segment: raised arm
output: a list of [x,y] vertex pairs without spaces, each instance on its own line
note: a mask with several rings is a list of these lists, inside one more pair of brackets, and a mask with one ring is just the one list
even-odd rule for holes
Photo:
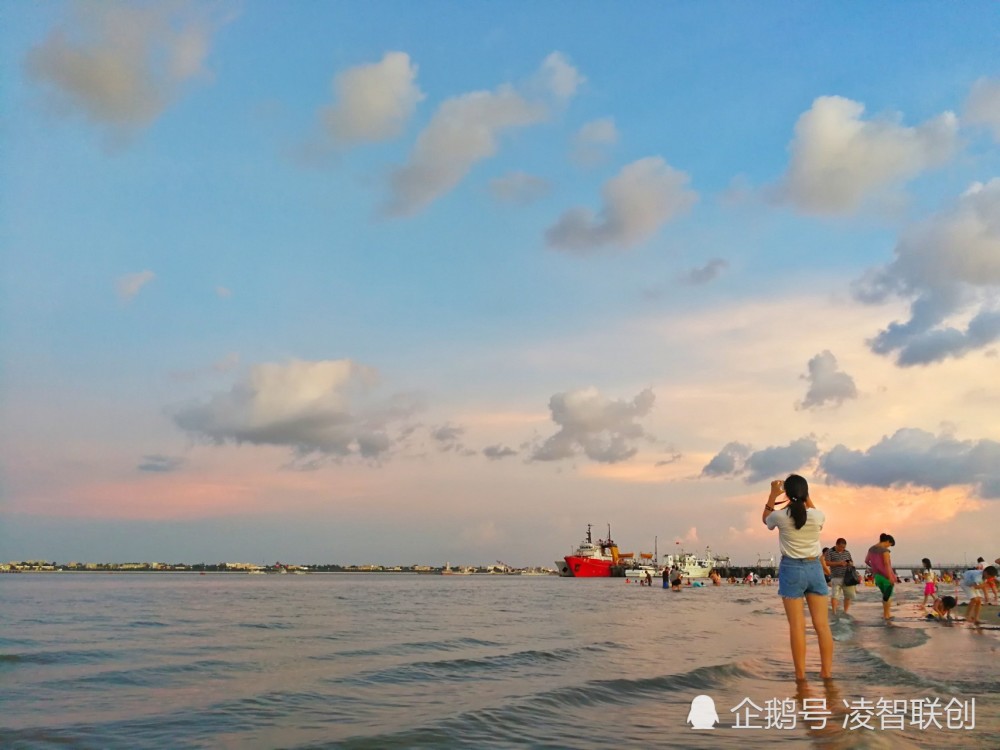
[[768,516],[774,511],[777,498],[783,493],[783,484],[781,480],[775,480],[771,482],[769,496],[762,513],[762,522],[766,524]]

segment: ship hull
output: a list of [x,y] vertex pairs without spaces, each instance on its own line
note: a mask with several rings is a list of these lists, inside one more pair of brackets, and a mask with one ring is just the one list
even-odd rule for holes
[[612,571],[613,565],[612,561],[589,557],[567,556],[565,561],[572,577],[586,578],[587,577],[612,577]]

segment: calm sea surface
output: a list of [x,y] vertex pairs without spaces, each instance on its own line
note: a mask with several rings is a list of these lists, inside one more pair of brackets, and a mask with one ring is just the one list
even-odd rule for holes
[[[0,575],[0,748],[762,748],[766,747],[867,748],[999,748],[1000,738],[1000,631],[923,622],[915,606],[922,592],[903,585],[894,627],[878,624],[881,608],[874,590],[862,591],[852,619],[835,622],[837,678],[820,682],[814,637],[809,639],[810,684],[797,688],[791,676],[786,624],[775,587],[722,586],[672,591],[627,584],[622,579],[580,580],[542,577],[331,574],[290,575],[82,574]],[[710,696],[719,721],[711,731],[686,724],[694,697]],[[702,710],[696,720],[714,723]]]

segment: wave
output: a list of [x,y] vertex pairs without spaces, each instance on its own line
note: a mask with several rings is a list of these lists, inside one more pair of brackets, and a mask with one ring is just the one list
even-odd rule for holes
[[98,650],[58,650],[27,653],[0,654],[0,669],[4,666],[33,665],[68,665],[86,663],[111,661],[117,656],[113,652]]
[[624,726],[614,719],[606,723],[606,729],[594,728],[588,738],[580,737],[578,724],[581,709],[591,713],[616,706],[649,702],[660,704],[669,693],[712,692],[746,679],[760,679],[757,663],[748,661],[726,663],[694,669],[680,674],[634,679],[595,680],[516,699],[500,707],[469,711],[421,727],[361,737],[352,737],[335,743],[298,745],[295,750],[335,747],[350,750],[388,750],[396,748],[467,747],[485,748],[521,746],[542,747],[566,747],[567,737],[579,737],[580,743],[573,747],[636,746],[650,743],[648,728]]
[[572,662],[580,657],[594,653],[606,652],[618,644],[599,643],[582,646],[545,650],[530,649],[504,654],[472,658],[468,657],[418,662],[362,673],[346,678],[334,679],[330,681],[339,684],[394,684],[427,681],[439,682],[460,680],[464,681],[511,670],[522,671],[529,668],[550,664]]
[[[453,651],[473,647],[502,647],[502,643],[466,637],[447,640],[410,642],[390,645],[381,645],[371,648],[347,650],[339,652],[328,657],[318,657],[322,658],[367,657],[389,655],[404,655],[429,651]],[[330,636],[334,640],[338,640],[338,637]]]
[[65,679],[59,678],[38,682],[39,687],[59,689],[84,689],[97,686],[109,686],[117,688],[121,686],[162,688],[169,686],[174,679],[189,679],[192,674],[203,674],[217,676],[224,673],[245,671],[250,665],[219,659],[205,659],[190,662],[123,669],[111,669]]

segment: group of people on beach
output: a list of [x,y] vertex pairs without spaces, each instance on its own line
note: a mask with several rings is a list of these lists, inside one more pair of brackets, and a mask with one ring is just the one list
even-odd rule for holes
[[[804,598],[818,640],[821,666],[820,677],[826,679],[832,677],[833,659],[833,639],[828,617],[828,606],[836,614],[839,597],[843,597],[844,614],[848,612],[860,580],[844,538],[838,538],[834,548],[821,549],[820,536],[826,515],[815,506],[809,494],[807,479],[793,473],[784,480],[773,480],[762,514],[762,521],[770,530],[778,528],[781,557],[778,572],[779,593],[788,620],[792,658],[796,681],[805,680],[806,635]],[[867,550],[864,562],[873,575],[873,585],[881,592],[884,622],[891,621],[891,602],[895,587],[900,582],[892,565],[890,549],[896,544],[892,534],[882,533],[878,542]],[[980,557],[978,568],[964,572],[960,586],[969,599],[966,621],[978,624],[983,598],[996,589],[997,567],[985,565]],[[934,598],[931,617],[948,617],[956,604],[955,597]],[[928,588],[934,582],[926,582],[924,607],[929,597],[937,592]],[[931,571],[930,560],[924,559],[925,571]]]

